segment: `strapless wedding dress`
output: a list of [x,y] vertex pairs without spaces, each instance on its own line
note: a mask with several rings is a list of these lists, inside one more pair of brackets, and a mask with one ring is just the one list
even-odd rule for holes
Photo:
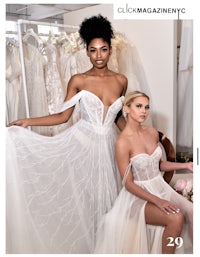
[[[164,227],[160,226],[147,225],[145,221],[144,208],[145,210],[146,201],[132,194],[123,186],[116,200],[112,209],[106,214],[102,218],[98,226],[97,239],[96,245],[94,253],[105,254],[161,254],[162,238]],[[192,253],[192,245],[191,236],[188,228],[193,226],[192,220],[193,212],[193,204],[176,192],[170,185],[165,182],[159,169],[159,162],[162,155],[161,147],[158,145],[154,152],[151,155],[144,153],[139,154],[131,158],[122,183],[125,184],[126,178],[129,172],[133,172],[134,182],[135,183],[151,193],[161,198],[169,200],[178,206],[186,218],[182,234],[183,243],[181,247],[177,247],[176,253]],[[170,243],[175,243],[175,238],[172,238],[172,242],[168,239]],[[176,240],[177,244],[182,241]]]
[[84,254],[94,252],[95,237],[97,225],[103,215],[110,210],[119,192],[121,183],[114,156],[114,148],[117,134],[114,122],[117,114],[122,107],[123,96],[119,98],[110,106],[106,108],[98,97],[89,91],[82,90],[68,101],[64,103],[62,110],[75,106],[79,106],[80,118],[76,123],[64,131],[52,137],[44,136],[24,128],[16,126],[6,128],[7,132],[6,195],[6,253],[21,253],[36,254],[40,253],[51,254],[77,253]]

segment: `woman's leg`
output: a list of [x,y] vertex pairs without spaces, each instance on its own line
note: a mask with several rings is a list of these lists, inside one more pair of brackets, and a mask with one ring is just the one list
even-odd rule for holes
[[173,213],[167,214],[160,210],[158,207],[151,203],[147,203],[145,209],[145,215],[146,223],[152,225],[156,225],[165,226],[162,239],[162,253],[165,254],[170,254],[174,253],[176,248],[176,244],[171,245],[173,246],[168,246],[169,242],[169,238],[175,239],[180,236],[182,230],[184,219],[184,217],[181,212],[177,213]]
[[177,206],[178,206],[185,218],[186,225],[187,223],[189,227],[189,233],[191,241],[192,243],[193,241],[193,203],[189,201],[181,195],[175,192],[172,196],[171,198],[171,202]]

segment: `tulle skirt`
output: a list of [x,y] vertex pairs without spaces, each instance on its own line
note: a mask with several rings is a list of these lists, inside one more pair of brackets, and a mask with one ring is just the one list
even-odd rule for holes
[[[141,199],[127,191],[125,187],[123,187],[112,208],[108,213],[103,216],[98,226],[96,245],[94,253],[103,254],[162,254],[162,236],[164,229],[162,226],[146,225],[145,216],[144,212],[146,203],[143,199]],[[185,216],[185,222],[181,237],[183,238],[183,243],[181,247],[177,247],[176,253],[192,253],[192,241],[190,231],[193,225],[193,204],[177,193],[164,181],[162,176],[160,174],[153,179],[146,181],[136,181],[136,183],[146,190],[164,199],[170,200],[177,205]]]
[[97,225],[103,215],[110,210],[119,191],[120,185],[120,180],[114,158],[114,147],[116,139],[116,132],[113,126],[105,131],[97,130],[88,122],[80,119],[76,124],[57,135],[52,137],[43,136],[24,128],[15,126],[7,128],[7,143],[6,186],[6,249],[7,253],[26,253],[30,254],[45,253],[90,253],[94,252],[95,237]]

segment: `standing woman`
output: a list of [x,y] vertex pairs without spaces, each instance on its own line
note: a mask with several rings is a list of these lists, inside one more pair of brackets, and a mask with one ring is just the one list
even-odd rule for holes
[[[111,40],[114,36],[112,27],[109,21],[100,15],[83,20],[80,29],[80,34],[86,45],[87,54],[93,66],[91,69],[81,74],[74,75],[69,81],[66,98],[62,109],[59,113],[43,117],[27,118],[8,123],[7,135],[7,253],[52,253],[76,253],[83,254],[92,253],[94,249],[95,237],[97,224],[102,216],[110,210],[119,192],[119,179],[114,156],[114,148],[116,141],[115,121],[120,129],[124,128],[125,121],[122,117],[116,118],[118,113],[122,109],[122,104],[127,87],[127,78],[123,75],[109,70],[107,66],[112,51]],[[51,137],[39,135],[24,128],[30,126],[51,126],[60,124],[68,121],[74,109],[75,105],[79,105],[81,116],[79,121],[58,135]]]
[[124,112],[127,118],[127,122],[116,143],[116,158],[122,180],[123,187],[112,209],[103,217],[98,229],[95,253],[138,254],[153,254],[192,253],[193,215],[193,204],[179,194],[168,184],[164,180],[160,171],[166,171],[185,169],[193,171],[193,163],[178,163],[166,161],[161,161],[162,151],[159,145],[159,140],[158,131],[152,127],[142,125],[149,113],[149,98],[146,94],[136,91],[126,95],[124,102]]

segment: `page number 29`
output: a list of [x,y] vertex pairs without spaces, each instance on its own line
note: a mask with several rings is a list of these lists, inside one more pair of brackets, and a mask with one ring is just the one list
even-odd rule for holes
[[171,237],[166,238],[169,240],[169,244],[168,242],[167,246],[172,246],[176,245],[178,249],[179,248],[183,245],[183,238],[181,237],[177,237],[175,238]]

